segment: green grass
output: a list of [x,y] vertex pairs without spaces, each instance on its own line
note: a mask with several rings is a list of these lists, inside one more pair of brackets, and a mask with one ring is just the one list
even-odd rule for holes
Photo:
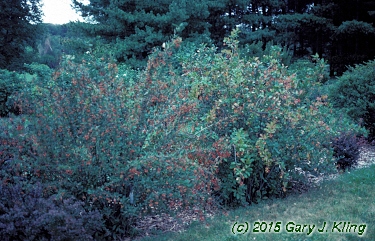
[[[175,241],[182,240],[204,241],[257,240],[270,240],[274,241],[281,240],[375,240],[375,164],[370,167],[356,170],[349,173],[342,174],[335,180],[326,181],[316,188],[312,189],[306,193],[292,195],[284,199],[268,200],[256,205],[239,208],[229,211],[227,215],[217,215],[203,223],[195,222],[186,231],[179,233],[167,233],[141,239],[142,241],[171,240]],[[281,229],[279,233],[273,232],[257,233],[253,233],[254,223],[258,221],[269,223],[281,222]],[[352,231],[338,233],[336,229],[332,232],[334,222],[339,222],[343,221],[339,227],[341,229],[345,221],[351,224],[366,225],[365,231],[362,235],[358,235],[358,226],[356,232]],[[311,235],[307,235],[307,228],[304,233],[286,232],[286,223],[291,222],[298,224],[317,225]],[[247,233],[234,235],[231,230],[235,222],[240,223],[248,222],[250,228]],[[326,222],[326,231],[321,232],[315,231],[322,227],[324,222]]]

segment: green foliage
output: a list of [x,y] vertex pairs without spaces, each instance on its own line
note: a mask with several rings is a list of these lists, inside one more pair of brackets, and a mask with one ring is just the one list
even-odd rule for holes
[[[240,49],[241,57],[246,59],[247,58],[252,58],[257,57],[262,61],[267,56],[269,56],[275,47],[275,45],[271,43],[273,42],[268,42],[265,46],[265,48],[263,48],[264,43],[260,41],[255,43],[250,44],[246,44],[243,48]],[[279,58],[280,58],[281,63],[285,65],[285,66],[289,66],[292,62],[292,56],[293,56],[291,52],[287,47],[283,47],[280,45],[281,50]]]
[[80,11],[83,16],[89,16],[99,24],[91,25],[81,25],[82,29],[90,36],[95,36],[100,35],[105,39],[107,44],[111,44],[111,51],[116,59],[120,61],[125,61],[135,68],[140,68],[145,66],[148,54],[152,52],[152,47],[159,46],[168,41],[173,34],[178,34],[184,38],[192,38],[197,39],[202,35],[206,35],[208,26],[207,19],[209,13],[208,8],[211,3],[207,1],[203,3],[197,0],[187,1],[173,1],[169,0],[157,1],[143,1],[125,0],[95,1],[85,5],[79,1],[74,0],[73,3],[76,9]]
[[276,23],[273,27],[277,34],[273,40],[278,43],[293,49],[295,56],[305,56],[309,53],[313,54],[318,53],[322,55],[328,47],[332,33],[335,30],[331,19],[314,15],[315,14],[308,13],[298,14],[292,13],[290,14],[284,14],[279,17]]
[[341,24],[337,29],[334,37],[338,38],[338,39],[343,37],[344,35],[348,35],[367,34],[374,34],[374,27],[370,24],[365,22],[354,20],[352,21],[346,21]]
[[[190,61],[184,63],[183,70],[191,79],[191,96],[199,99],[201,103],[198,107],[205,113],[201,119],[199,137],[204,134],[221,143],[221,153],[231,152],[231,156],[223,158],[228,164],[221,166],[233,170],[233,175],[222,170],[221,181],[228,190],[223,190],[223,197],[230,197],[229,192],[240,202],[256,202],[265,197],[282,196],[286,190],[291,179],[299,178],[296,168],[311,172],[328,172],[334,169],[331,150],[323,145],[329,138],[346,129],[360,130],[346,119],[338,120],[334,118],[333,111],[327,101],[327,96],[321,96],[311,99],[309,91],[321,81],[325,74],[326,66],[325,62],[317,59],[317,63],[311,67],[299,63],[294,69],[297,74],[292,74],[281,62],[281,48],[276,46],[272,47],[269,55],[263,56],[262,61],[256,57],[246,61],[239,56],[236,37],[239,31],[233,31],[231,37],[224,40],[225,44],[229,48],[215,55],[215,49],[203,47],[190,57]],[[208,139],[206,147],[210,146]]]
[[[14,73],[12,74],[19,77],[16,79],[9,79],[12,81],[12,85],[17,86],[8,96],[7,100],[6,105],[10,113],[8,114],[15,114],[17,115],[23,112],[27,112],[33,110],[34,106],[26,100],[25,102],[18,97],[18,92],[26,91],[30,91],[29,95],[40,95],[44,88],[50,87],[52,84],[51,78],[52,74],[52,70],[46,65],[37,63],[33,63],[29,64],[25,64],[24,68],[26,72],[19,74]],[[33,85],[34,82],[38,82],[40,87]]]
[[[187,94],[181,87],[181,80],[173,68],[166,64],[171,52],[156,52],[154,57],[150,59],[148,71],[141,75],[124,67],[86,54],[80,64],[64,59],[59,70],[53,74],[53,79],[42,81],[36,78],[25,86],[19,97],[22,101],[20,108],[29,117],[20,119],[17,128],[10,131],[10,135],[3,139],[10,143],[17,134],[19,143],[23,137],[23,149],[16,152],[21,164],[20,173],[26,173],[29,181],[40,181],[49,185],[51,192],[64,198],[74,197],[85,202],[85,209],[100,209],[106,228],[103,232],[97,232],[98,236],[115,239],[132,233],[134,218],[140,215],[169,211],[174,212],[186,206],[205,204],[208,199],[211,185],[207,184],[206,176],[214,176],[203,172],[210,167],[208,162],[204,168],[188,158],[190,151],[181,133],[187,129],[184,119],[188,120],[193,104],[185,101]],[[177,48],[180,40],[177,39],[171,48]],[[170,79],[165,79],[165,71],[169,71]],[[9,149],[18,150],[14,146],[9,144]]]
[[334,48],[335,58],[332,59],[332,65],[339,74],[341,74],[348,68],[345,66],[354,66],[354,64],[359,64],[374,58],[375,51],[371,45],[375,39],[375,29],[372,24],[355,20],[350,21],[346,21],[339,25],[332,36]]
[[245,0],[219,0],[213,1],[207,0],[175,1],[169,0],[157,1],[111,0],[99,0],[85,4],[78,0],[72,1],[76,9],[91,20],[91,24],[78,24],[84,32],[93,37],[100,36],[104,39],[106,45],[111,46],[109,50],[118,61],[126,62],[135,68],[143,68],[148,55],[152,52],[153,47],[160,46],[168,41],[173,34],[183,37],[184,41],[213,43],[221,50],[223,38],[229,35],[231,30],[238,26],[241,30],[239,37],[240,45],[260,42],[264,51],[267,43],[278,44],[292,51],[294,57],[306,57],[317,53],[328,60],[330,64],[330,75],[341,75],[347,65],[351,65],[371,59],[375,56],[375,49],[371,44],[374,40],[373,28],[371,24],[374,22],[374,5],[366,1],[353,0],[343,1],[327,0],[323,1],[303,0],[296,1],[264,0],[251,1]]
[[[43,81],[37,77],[25,87],[19,98],[22,100],[20,108],[30,116],[18,130],[22,132],[28,129],[26,137],[32,144],[29,152],[30,160],[25,160],[24,166],[29,172],[29,178],[39,180],[57,188],[52,192],[64,198],[72,196],[85,202],[87,208],[97,208],[101,210],[107,227],[116,236],[129,229],[135,208],[129,204],[129,188],[131,180],[126,181],[124,175],[133,167],[128,163],[131,158],[129,154],[131,148],[127,143],[125,138],[131,130],[131,119],[125,122],[130,112],[129,108],[124,105],[125,99],[133,97],[127,95],[125,83],[122,78],[116,78],[117,72],[117,65],[109,63],[87,57],[81,64],[76,64],[65,58],[61,67],[54,75]],[[120,210],[125,204],[126,212]],[[99,235],[105,235],[109,232],[105,232]],[[22,108],[30,106],[33,108]]]
[[345,118],[335,118],[335,113],[328,102],[328,96],[309,91],[322,84],[327,63],[315,56],[314,63],[300,62],[289,69],[282,63],[289,58],[280,46],[270,46],[258,57],[251,57],[239,48],[238,29],[224,41],[225,48],[220,53],[215,46],[189,44],[184,46],[179,36],[163,45],[163,50],[153,49],[144,71],[135,71],[106,59],[88,53],[73,61],[69,56],[63,58],[60,68],[49,78],[47,69],[40,66],[32,67],[40,72],[38,77],[26,82],[16,102],[24,115],[9,119],[1,136],[3,157],[13,160],[16,164],[12,170],[2,176],[3,180],[21,177],[30,183],[43,182],[45,191],[64,200],[72,197],[84,202],[85,211],[99,210],[106,226],[95,233],[97,238],[108,239],[118,239],[134,233],[133,225],[137,217],[164,212],[175,213],[182,209],[193,208],[200,211],[215,204],[240,204],[258,202],[262,199],[285,196],[291,181],[304,180],[301,171],[307,172],[328,173],[334,170],[333,152],[327,141],[344,131],[362,132],[360,128]]
[[329,78],[328,73],[328,67],[327,63],[324,59],[320,59],[317,54],[308,59],[299,59],[292,63],[288,68],[288,74],[293,74],[300,80],[298,84],[298,88],[305,90],[303,94],[301,94],[301,99],[306,99],[309,101],[314,101],[322,96],[327,96],[328,93],[327,86],[325,85]]
[[354,121],[359,122],[364,125],[369,132],[371,140],[375,135],[375,103],[374,105],[375,97],[375,61],[369,61],[369,62],[351,67],[340,77],[336,81],[330,91],[330,97],[335,107],[339,108],[348,114]]
[[[27,71],[27,73],[31,74],[34,77],[38,79],[38,81],[42,81],[45,85],[45,82],[51,78],[53,71],[50,67],[44,64],[36,63],[32,63],[30,64],[25,64],[25,67]],[[27,79],[26,81],[28,81]]]
[[12,111],[12,107],[8,105],[7,104],[8,98],[15,92],[20,89],[23,76],[20,74],[13,71],[3,70],[5,69],[0,69],[0,116],[3,117],[8,115],[9,111],[13,112]]
[[17,70],[22,68],[24,62],[30,61],[30,55],[27,50],[35,46],[35,40],[40,29],[36,23],[40,22],[42,14],[40,0],[19,1],[8,1],[2,0],[0,3],[0,19],[2,19],[0,26],[0,69]]

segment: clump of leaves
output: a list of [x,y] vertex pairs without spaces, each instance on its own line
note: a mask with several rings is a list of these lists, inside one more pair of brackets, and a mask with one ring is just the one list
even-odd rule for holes
[[12,129],[12,136],[28,140],[32,143],[28,153],[19,154],[22,172],[26,172],[29,180],[42,182],[55,187],[51,192],[64,196],[72,196],[85,202],[85,209],[95,208],[101,211],[110,236],[103,232],[103,237],[117,239],[134,232],[132,226],[136,217],[150,213],[165,212],[175,212],[181,208],[196,205],[208,199],[212,185],[206,180],[215,176],[212,172],[206,172],[213,160],[207,160],[205,165],[200,166],[197,161],[188,157],[195,151],[185,137],[184,132],[191,123],[195,103],[187,99],[189,92],[182,88],[184,82],[177,64],[169,62],[174,49],[178,48],[181,40],[177,39],[162,51],[155,51],[150,58],[147,69],[141,74],[134,72],[105,59],[98,59],[91,55],[85,55],[80,63],[64,59],[60,68],[53,75],[52,79],[44,82],[36,80],[24,88],[20,95],[21,105],[32,106],[32,108],[20,108],[27,111],[18,128]]
[[364,63],[366,64],[355,65],[355,67],[351,67],[340,77],[337,80],[330,92],[330,99],[332,99],[334,106],[344,111],[355,121],[364,125],[364,126],[369,132],[369,139],[371,140],[375,139],[375,66],[375,60]]
[[17,110],[13,109],[12,106],[7,105],[7,102],[10,96],[15,92],[21,88],[20,82],[22,81],[23,77],[22,75],[15,72],[2,69],[0,69],[0,117],[4,117],[8,115],[10,111],[11,112],[17,112]]
[[[63,197],[74,197],[84,202],[88,210],[95,208],[99,210],[112,238],[121,237],[128,232],[138,209],[129,204],[129,187],[133,181],[133,176],[138,174],[137,163],[130,164],[136,155],[134,150],[142,139],[139,135],[129,135],[136,132],[138,107],[133,106],[134,101],[129,102],[125,100],[133,100],[132,91],[122,78],[118,78],[118,69],[116,64],[96,58],[90,55],[85,55],[81,63],[72,62],[68,57],[62,60],[61,67],[49,78],[36,78],[26,84],[20,93],[17,101],[20,105],[20,109],[25,111],[18,127],[9,131],[20,139],[30,140],[31,146],[26,154],[19,153],[21,173],[27,173],[28,180],[33,182],[40,181],[51,187],[52,194],[57,194]],[[97,235],[109,238],[107,231]],[[136,200],[134,204],[142,201]],[[134,145],[128,144],[134,141]]]
[[206,140],[202,145],[221,161],[218,174],[222,189],[216,193],[217,197],[225,198],[221,201],[227,204],[229,199],[241,203],[248,203],[257,202],[264,198],[285,196],[291,179],[303,179],[304,177],[297,172],[297,168],[311,172],[334,172],[334,167],[331,150],[324,145],[331,136],[335,136],[341,129],[359,131],[359,127],[344,118],[338,120],[329,104],[327,95],[312,96],[309,92],[313,87],[320,85],[324,79],[326,68],[325,61],[314,57],[316,63],[307,65],[300,63],[290,70],[282,64],[281,48],[277,46],[270,47],[269,53],[261,58],[256,57],[244,59],[239,54],[237,37],[238,31],[234,30],[231,36],[223,40],[228,48],[217,54],[215,48],[202,47],[190,55],[190,60],[183,63],[183,72],[189,77],[187,83],[190,83],[190,96],[199,100],[197,107],[198,117],[201,121],[196,129],[195,135]]
[[355,134],[350,132],[345,132],[332,139],[333,154],[337,161],[336,164],[338,170],[343,171],[349,169],[357,164],[357,160],[359,156],[360,152],[360,148],[366,145],[366,141],[363,137],[359,137]]
[[83,207],[83,202],[78,201],[73,198],[65,199],[59,199],[55,196],[44,197],[44,188],[41,184],[36,184],[31,187],[26,188],[20,184],[4,184],[0,186],[0,238],[5,241],[10,240],[93,240],[95,233],[104,228],[103,221],[98,211],[86,211]]

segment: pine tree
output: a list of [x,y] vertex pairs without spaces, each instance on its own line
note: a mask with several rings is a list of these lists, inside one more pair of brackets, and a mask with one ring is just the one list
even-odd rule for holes
[[76,9],[81,11],[83,17],[92,17],[92,20],[99,24],[94,24],[86,30],[92,34],[101,36],[114,45],[114,49],[113,56],[120,61],[130,60],[130,64],[136,67],[142,66],[142,62],[154,46],[162,46],[162,44],[170,39],[173,34],[177,34],[183,38],[194,38],[208,34],[208,24],[206,20],[209,15],[208,6],[211,1],[185,0],[176,1],[170,0],[149,1],[129,0],[101,0],[91,1],[89,5],[85,5],[76,0],[72,1]]
[[27,54],[26,47],[29,46],[33,47],[35,44],[35,38],[37,35],[38,26],[35,24],[41,22],[41,16],[42,16],[40,0],[15,0],[11,1],[7,0],[0,0],[0,68],[5,69],[13,70],[21,68],[26,60],[25,55]]
[[[291,49],[296,57],[302,57],[316,54],[327,59],[331,67],[331,76],[336,72],[340,74],[345,70],[346,66],[368,60],[375,56],[375,48],[370,44],[373,40],[371,26],[375,19],[375,1],[367,0],[220,0],[213,1],[207,0],[160,0],[156,1],[114,0],[93,0],[87,5],[82,4],[79,0],[74,0],[74,5],[84,16],[91,17],[94,22],[85,29],[95,36],[99,35],[113,45],[111,53],[117,60],[124,61],[130,59],[129,63],[136,67],[142,66],[142,62],[155,46],[160,46],[176,33],[185,40],[201,42],[207,42],[211,41],[220,48],[223,38],[229,35],[230,31],[236,27],[240,27],[241,33],[239,38],[240,44],[252,44],[260,41],[264,49],[267,43],[280,44]],[[356,20],[350,24],[344,22]],[[351,34],[342,34],[348,31]]]

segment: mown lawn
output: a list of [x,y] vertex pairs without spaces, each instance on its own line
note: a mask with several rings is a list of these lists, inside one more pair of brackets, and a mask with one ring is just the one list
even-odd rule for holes
[[[320,186],[310,190],[305,193],[292,195],[284,199],[268,200],[258,204],[229,211],[225,214],[221,214],[209,219],[205,223],[197,222],[192,224],[186,231],[179,233],[163,233],[156,236],[142,238],[141,241],[172,240],[191,240],[195,241],[202,240],[208,241],[253,240],[375,240],[375,164],[367,168],[358,169],[341,175],[336,179],[323,182]],[[240,223],[246,226],[245,221],[249,227],[247,232],[243,234],[232,234],[240,231]],[[308,227],[299,230],[297,225],[309,225],[314,230],[308,234]],[[278,221],[280,230],[275,226]],[[271,221],[272,225],[271,232],[269,232]],[[259,233],[255,233],[255,226]],[[355,230],[353,225],[357,225]],[[317,229],[322,229],[320,233]]]

